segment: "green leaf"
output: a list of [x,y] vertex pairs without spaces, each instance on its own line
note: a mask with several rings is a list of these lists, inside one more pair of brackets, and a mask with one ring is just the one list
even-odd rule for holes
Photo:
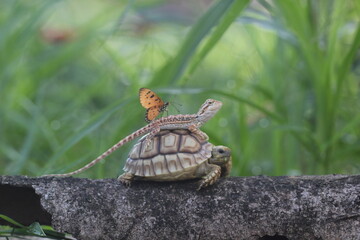
[[210,31],[213,27],[217,25],[221,18],[227,11],[229,7],[233,4],[234,0],[221,0],[212,6],[198,21],[192,28],[188,34],[183,44],[174,59],[168,61],[168,62],[153,78],[152,83],[156,85],[161,85],[165,81],[173,85],[179,79],[184,72],[187,66],[189,61],[196,51],[197,48],[201,42]]
[[337,90],[336,100],[338,100],[340,96],[340,94],[342,90],[343,83],[345,80],[349,72],[354,59],[360,47],[360,24],[358,24],[355,35],[354,39],[348,52],[345,56],[343,62],[342,60],[342,65],[339,70],[338,75],[338,80],[339,82]]
[[25,226],[19,223],[11,218],[6,216],[2,214],[0,214],[0,218],[1,218],[6,221],[18,227],[23,227],[21,228],[25,227]]
[[27,232],[28,232],[35,235],[40,236],[46,236],[46,235],[43,230],[41,226],[38,222],[36,222],[32,223],[28,228],[27,226]]
[[[247,5],[249,1],[247,0],[238,0],[233,3],[224,13],[224,15],[220,22],[204,46],[198,54],[194,58],[190,67],[189,71],[189,75],[190,75],[196,70],[198,66],[203,60],[207,55],[214,47],[221,38],[226,31],[230,26],[236,19],[240,13]],[[183,81],[179,83],[183,85],[187,82],[188,78],[183,78]]]
[[116,102],[108,107],[102,112],[96,115],[88,121],[86,125],[84,126],[77,132],[73,135],[68,138],[63,145],[48,161],[44,169],[45,172],[52,168],[56,161],[68,150],[78,142],[85,136],[89,134],[91,132],[96,129],[108,119],[113,113],[117,111],[124,106],[130,101],[128,100],[124,100],[126,101],[121,100],[121,101]]

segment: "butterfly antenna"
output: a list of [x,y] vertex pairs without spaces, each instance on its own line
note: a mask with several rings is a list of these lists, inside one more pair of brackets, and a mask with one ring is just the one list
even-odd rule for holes
[[170,104],[170,102],[166,102],[164,106],[162,111],[161,112],[162,115],[165,111],[166,112],[166,116],[169,116],[169,112],[168,108]]
[[[176,110],[179,115],[180,112],[179,107],[178,109],[179,106],[181,108],[182,106],[183,105],[176,102],[172,102],[172,105]],[[177,106],[176,108],[176,104],[178,106],[178,107]]]

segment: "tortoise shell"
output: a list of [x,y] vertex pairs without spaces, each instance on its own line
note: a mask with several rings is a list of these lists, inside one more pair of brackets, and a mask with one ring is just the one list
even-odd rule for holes
[[194,178],[198,177],[195,171],[205,162],[211,157],[213,145],[207,141],[208,139],[193,133],[188,130],[161,130],[151,141],[149,146],[144,151],[146,136],[142,137],[133,147],[129,154],[128,158],[124,167],[124,171],[132,174],[137,177],[149,179],[149,180],[170,181]]

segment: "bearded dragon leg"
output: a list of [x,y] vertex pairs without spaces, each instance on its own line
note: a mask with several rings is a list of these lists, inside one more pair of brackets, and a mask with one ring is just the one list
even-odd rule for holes
[[145,152],[143,151],[149,150],[149,149],[151,145],[151,143],[156,134],[158,134],[160,131],[160,126],[156,126],[153,128],[154,129],[150,131],[146,137],[144,141],[144,145],[142,146],[144,146],[142,151]]
[[196,135],[201,139],[206,141],[207,140],[209,139],[208,135],[202,131],[194,124],[192,126],[191,124],[188,128],[189,131]]

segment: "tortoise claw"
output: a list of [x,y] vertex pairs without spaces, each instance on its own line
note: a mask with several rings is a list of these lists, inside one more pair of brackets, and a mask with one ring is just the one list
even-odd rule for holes
[[220,176],[221,174],[221,167],[213,164],[208,165],[213,169],[207,175],[203,177],[203,181],[202,179],[199,186],[197,189],[198,191],[202,188],[204,188],[215,183]]
[[205,180],[202,180],[199,185],[197,189],[195,190],[199,191],[203,188],[207,186],[204,181]]
[[121,183],[126,187],[130,187],[131,185],[131,181],[127,180],[120,180]]
[[129,173],[125,173],[123,174],[118,177],[118,181],[120,181],[124,186],[129,187],[131,186],[131,183],[134,177],[134,175]]

